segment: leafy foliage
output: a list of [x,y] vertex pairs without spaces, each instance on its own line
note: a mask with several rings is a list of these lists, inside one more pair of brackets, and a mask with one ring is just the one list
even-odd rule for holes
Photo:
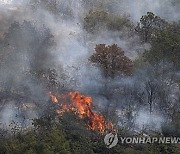
[[107,28],[109,30],[116,31],[120,31],[124,29],[125,28],[129,28],[127,29],[132,30],[133,26],[128,17],[122,16],[117,16],[109,13],[102,10],[98,10],[94,11],[91,10],[86,16],[84,19],[84,27],[88,32],[95,33],[102,30]]
[[173,24],[168,27],[168,28],[160,30],[158,30],[155,32],[155,36],[152,40],[151,46],[152,44],[152,46],[150,50],[144,53],[144,55],[147,60],[148,61],[152,63],[156,63],[164,60],[174,64],[174,66],[176,69],[180,69],[179,61],[180,61],[180,40],[180,33],[179,29],[180,25],[179,23],[173,23]]
[[124,51],[116,45],[114,44],[110,46],[106,46],[105,44],[100,44],[96,46],[95,50],[96,52],[90,57],[90,61],[96,64],[101,68],[105,75],[106,76],[114,77],[117,73],[121,73],[127,75],[133,74],[132,73],[133,63],[128,57],[124,55]]
[[157,16],[155,16],[155,14],[151,12],[147,12],[147,15],[141,17],[140,21],[137,26],[136,29],[136,30],[141,37],[142,41],[145,42],[151,42],[151,39],[154,37],[156,29],[157,30],[161,30],[166,28],[168,24],[166,21]]
[[[65,127],[69,127],[67,123],[57,123],[53,123],[53,127],[50,129],[44,129],[43,134],[40,130],[44,127],[43,123],[43,119],[39,119],[38,124],[41,128],[37,130],[29,130],[28,132],[19,134],[16,136],[5,138],[0,138],[0,147],[1,153],[28,154],[40,153],[55,154],[68,154],[72,153],[77,154],[81,153],[100,154],[107,154],[105,153],[114,154],[124,153],[133,154],[145,154],[143,153],[152,154],[160,154],[158,153],[167,154],[177,154],[177,149],[174,145],[168,144],[169,145],[156,144],[158,145],[152,144],[136,144],[138,145],[132,144],[128,145],[124,144],[118,144],[111,149],[106,148],[103,140],[104,136],[98,135],[96,133],[96,138],[91,136],[93,132],[89,132],[90,136],[88,136],[79,132],[74,133],[74,130],[78,128],[78,126],[74,129],[70,130],[66,130]],[[119,135],[122,135],[123,130],[119,131]]]

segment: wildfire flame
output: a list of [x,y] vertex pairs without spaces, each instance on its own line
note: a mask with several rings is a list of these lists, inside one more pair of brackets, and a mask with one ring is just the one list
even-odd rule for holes
[[52,95],[52,93],[50,91],[49,94],[50,98],[51,96],[52,102],[57,103],[58,103],[58,98],[57,100],[56,96]]
[[[61,94],[53,95],[50,91],[49,95],[54,103],[59,103],[59,99],[61,99],[61,109],[58,109],[57,112],[59,115],[63,115],[64,112],[74,111],[76,115],[78,115],[81,119],[86,118],[87,120],[87,124],[88,128],[92,130],[99,131],[100,133],[104,133],[107,130],[112,130],[113,128],[113,127],[112,123],[106,123],[104,117],[100,114],[99,114],[92,109],[92,104],[93,102],[91,97],[83,95],[76,91],[77,92],[70,92],[66,94],[60,95]],[[65,101],[68,99],[69,99],[71,103],[69,104]],[[63,102],[65,103],[62,103]]]

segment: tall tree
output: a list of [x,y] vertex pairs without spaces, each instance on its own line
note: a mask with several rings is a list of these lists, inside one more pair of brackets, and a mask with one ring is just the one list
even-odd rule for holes
[[167,28],[162,30],[158,30],[155,32],[155,36],[152,40],[151,46],[152,45],[150,50],[144,53],[144,57],[147,58],[145,59],[151,63],[156,63],[162,61],[167,61],[173,64],[174,64],[174,69],[180,69],[180,62],[179,64],[180,58],[180,23],[173,23]]
[[104,44],[100,44],[96,46],[95,50],[96,52],[90,57],[90,61],[96,64],[101,68],[104,73],[104,75],[108,77],[108,76],[113,78],[114,77],[119,73],[126,75],[128,75],[132,74],[133,64],[132,60],[126,56],[124,55],[124,51],[115,44],[107,46]]
[[147,12],[147,15],[142,16],[139,23],[138,24],[136,28],[136,30],[140,36],[143,42],[151,42],[152,37],[154,36],[154,32],[157,30],[161,30],[167,27],[167,25],[168,25],[166,21],[157,16],[153,13],[151,12]]

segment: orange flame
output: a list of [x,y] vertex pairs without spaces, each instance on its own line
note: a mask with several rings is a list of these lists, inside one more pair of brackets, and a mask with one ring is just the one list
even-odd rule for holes
[[99,114],[92,109],[92,102],[93,102],[91,97],[83,95],[78,92],[70,92],[65,95],[60,95],[54,96],[50,91],[49,95],[54,103],[58,103],[58,99],[62,99],[64,102],[64,99],[71,99],[69,100],[73,103],[72,104],[64,103],[61,104],[61,109],[56,112],[60,115],[61,115],[65,112],[74,111],[76,115],[77,115],[81,118],[86,118],[87,120],[87,124],[89,129],[97,131],[104,134],[105,130],[111,129],[112,131],[113,127],[112,123],[106,123],[104,117],[100,114]]
[[57,100],[56,96],[52,95],[52,92],[49,92],[49,96],[50,96],[52,100],[52,102],[57,103],[58,103],[58,98]]

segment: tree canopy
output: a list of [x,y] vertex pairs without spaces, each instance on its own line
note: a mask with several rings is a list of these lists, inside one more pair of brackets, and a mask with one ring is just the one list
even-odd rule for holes
[[104,44],[98,44],[95,49],[95,53],[90,57],[90,61],[96,64],[101,68],[105,75],[106,76],[115,77],[118,73],[126,75],[128,75],[132,74],[133,64],[132,60],[128,58],[128,57],[124,55],[124,51],[115,44],[107,46]]

